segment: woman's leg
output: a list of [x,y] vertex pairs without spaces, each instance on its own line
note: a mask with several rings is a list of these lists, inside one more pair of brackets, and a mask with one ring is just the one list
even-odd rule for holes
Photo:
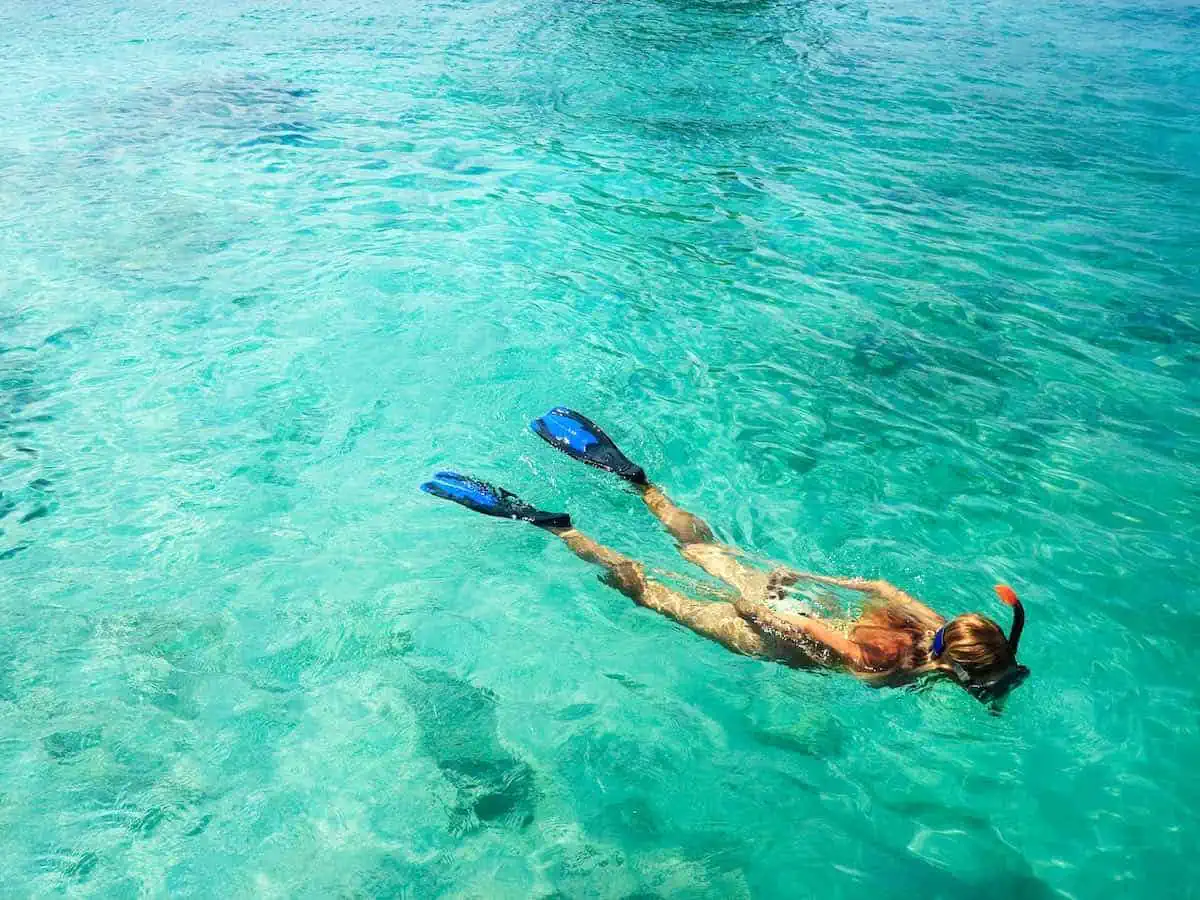
[[760,597],[766,592],[768,575],[741,562],[732,549],[716,542],[712,530],[704,520],[674,504],[658,486],[650,484],[641,489],[644,502],[679,544],[682,555],[714,577],[730,585],[747,597]]
[[646,577],[644,567],[639,563],[601,544],[574,528],[551,529],[579,558],[605,567],[608,571],[607,581],[636,602],[676,621],[703,636],[716,641],[738,653],[755,656],[770,655],[768,645],[763,636],[739,615],[731,602],[704,603],[688,597]]
[[640,487],[643,500],[649,509],[675,539],[682,545],[693,543],[713,543],[715,539],[710,526],[701,518],[677,506],[667,496],[657,485],[648,484]]

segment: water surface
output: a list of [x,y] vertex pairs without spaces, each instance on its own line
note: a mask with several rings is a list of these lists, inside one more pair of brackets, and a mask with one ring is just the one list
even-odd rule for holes
[[[1200,413],[1200,9],[1182,2],[681,2],[229,2],[205,4],[9,3],[0,18],[0,883],[12,896],[433,897],[1163,897],[1194,891],[1199,714]],[[658,568],[688,571],[631,492],[545,448],[524,425],[559,402],[595,416],[675,497],[753,553],[825,571],[888,577],[946,612],[1001,612],[990,585],[1011,581],[1030,608],[1023,657],[1035,674],[996,718],[954,687],[891,692],[735,657],[630,604],[544,534],[437,503],[414,490],[435,468],[456,467],[500,482]]]

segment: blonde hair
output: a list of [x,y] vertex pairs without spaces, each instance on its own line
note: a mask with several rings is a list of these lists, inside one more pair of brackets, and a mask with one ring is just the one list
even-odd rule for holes
[[[954,665],[960,666],[969,676],[986,675],[1003,669],[1012,664],[1013,658],[1007,639],[998,624],[988,617],[975,613],[961,615],[947,621],[921,604],[877,597],[867,600],[859,626],[908,634],[910,644],[906,657],[896,661],[885,670],[877,670],[877,675],[886,678],[897,670],[907,670],[910,678],[944,671]],[[934,636],[939,629],[943,629],[943,652],[935,659],[932,648]]]
[[998,624],[988,617],[975,613],[956,616],[944,626],[944,648],[941,657],[961,666],[971,675],[986,674],[1005,669],[1013,664],[1014,658],[1007,638]]
[[902,659],[896,659],[884,668],[877,669],[878,675],[886,677],[897,670],[907,670],[917,675],[933,671],[939,667],[931,659],[931,647],[934,634],[943,623],[942,619],[923,605],[875,596],[867,598],[858,626],[868,628],[876,628],[886,633],[901,633],[908,636],[909,646]]

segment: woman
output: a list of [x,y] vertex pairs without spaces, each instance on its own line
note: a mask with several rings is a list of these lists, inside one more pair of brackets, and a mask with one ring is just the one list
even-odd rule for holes
[[[588,464],[615,473],[635,486],[649,509],[677,541],[683,556],[737,591],[734,602],[700,602],[647,577],[644,566],[599,543],[573,527],[569,515],[540,511],[504,489],[453,472],[440,472],[421,489],[486,514],[530,522],[558,536],[580,558],[607,568],[607,580],[634,600],[741,654],[775,659],[796,666],[838,667],[876,685],[901,685],[925,676],[948,676],[984,702],[999,699],[1028,676],[1028,669],[1015,661],[1024,621],[1024,610],[1012,589],[1001,584],[996,589],[1002,601],[1013,608],[1014,622],[1008,638],[992,619],[978,614],[960,615],[948,621],[889,582],[824,576],[782,569],[767,574],[742,563],[732,549],[716,542],[706,522],[673,504],[660,488],[648,482],[643,470],[629,461],[599,427],[579,413],[559,407],[532,423],[534,432],[565,453]],[[863,613],[852,621],[782,613],[771,608],[766,601],[780,597],[784,588],[802,581],[850,589],[864,594]]]

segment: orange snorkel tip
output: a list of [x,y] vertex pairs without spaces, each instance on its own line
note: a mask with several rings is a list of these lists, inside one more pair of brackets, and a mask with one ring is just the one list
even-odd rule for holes
[[999,584],[995,586],[995,591],[1002,602],[1011,607],[1016,607],[1021,604],[1015,592],[1010,586],[1003,584]]

